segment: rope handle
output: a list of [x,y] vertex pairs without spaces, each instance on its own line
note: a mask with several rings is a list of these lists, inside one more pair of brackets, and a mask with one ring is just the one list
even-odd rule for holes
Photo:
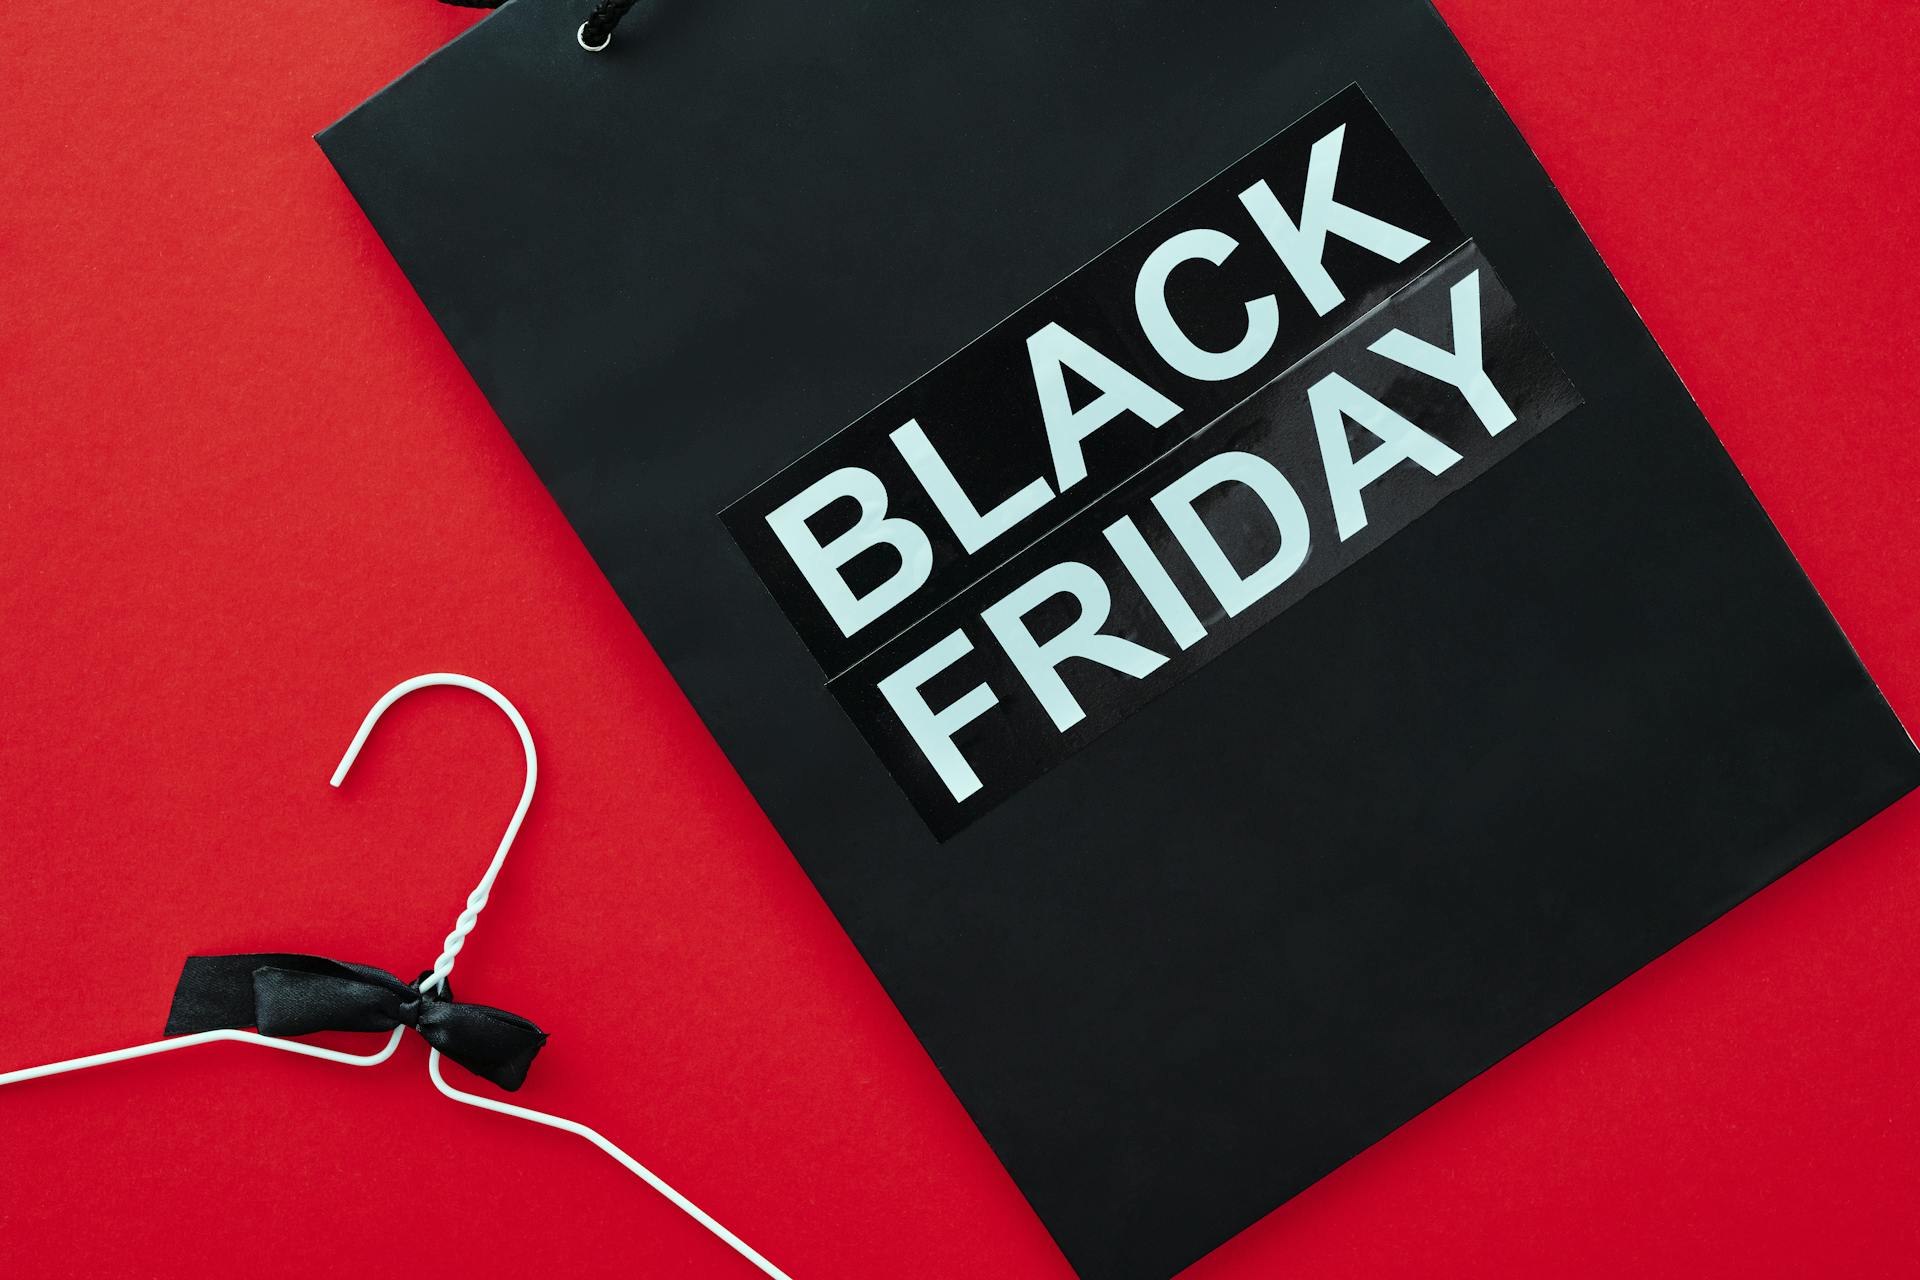
[[585,51],[597,53],[609,48],[614,30],[631,9],[635,7],[637,0],[600,0],[576,32],[577,43]]
[[[582,50],[593,53],[604,52],[610,45],[614,30],[631,10],[637,5],[638,0],[600,0],[577,30],[576,40]],[[498,8],[506,0],[442,0],[440,2],[458,7],[490,9]]]
[[[612,31],[640,0],[599,0],[573,37],[588,54],[604,54],[612,40]],[[496,10],[508,0],[439,0],[462,10]]]

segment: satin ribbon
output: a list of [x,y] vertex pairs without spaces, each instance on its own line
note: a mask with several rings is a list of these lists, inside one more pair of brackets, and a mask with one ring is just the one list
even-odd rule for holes
[[262,1035],[285,1037],[330,1030],[384,1032],[403,1025],[412,1028],[444,1056],[507,1091],[517,1090],[548,1034],[520,1016],[487,1006],[454,1001],[445,983],[428,993],[379,968],[296,954],[262,953],[188,957],[177,985],[165,1032],[169,1036],[223,1028],[255,1027]]

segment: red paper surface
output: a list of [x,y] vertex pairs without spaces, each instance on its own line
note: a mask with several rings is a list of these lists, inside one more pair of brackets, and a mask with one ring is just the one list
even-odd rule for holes
[[[798,1277],[1062,1280],[1066,1265],[665,673],[308,137],[473,20],[424,0],[122,6],[108,11],[12,0],[0,13],[0,1070],[154,1037],[184,953],[304,949],[412,973],[430,962],[517,799],[520,761],[510,727],[471,694],[432,690],[398,706],[341,792],[325,780],[368,704],[393,682],[429,669],[462,670],[498,684],[532,721],[545,766],[531,819],[454,979],[463,996],[525,1012],[554,1033],[519,1100],[600,1126]],[[1908,800],[1332,1175],[1190,1272],[1193,1278],[1908,1275],[1920,1268],[1920,807]],[[1920,9],[1902,0],[1767,0],[1733,6],[1664,0],[1444,0],[1442,8],[1614,269],[1899,712],[1920,720],[1920,482],[1913,195]],[[413,1038],[386,1067],[365,1071],[226,1045],[0,1090],[0,1274],[11,1276],[630,1275],[746,1280],[747,1266],[586,1143],[439,1100]]]

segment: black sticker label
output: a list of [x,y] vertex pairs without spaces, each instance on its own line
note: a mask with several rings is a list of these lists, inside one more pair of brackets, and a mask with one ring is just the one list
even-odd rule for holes
[[729,508],[723,519],[826,673],[829,686],[936,834],[948,836],[1264,624],[1576,406],[1579,396],[1363,94],[1349,88]]

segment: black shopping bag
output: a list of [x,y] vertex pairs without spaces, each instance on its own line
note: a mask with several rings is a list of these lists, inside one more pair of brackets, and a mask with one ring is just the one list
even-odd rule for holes
[[1035,5],[687,0],[640,10],[601,55],[576,43],[586,0],[516,0],[324,133],[320,141],[599,563],[1078,1271],[1105,1280],[1164,1278],[1914,786],[1916,752],[1542,171],[1438,17],[1420,0],[1302,0],[1214,5],[1064,0]]

